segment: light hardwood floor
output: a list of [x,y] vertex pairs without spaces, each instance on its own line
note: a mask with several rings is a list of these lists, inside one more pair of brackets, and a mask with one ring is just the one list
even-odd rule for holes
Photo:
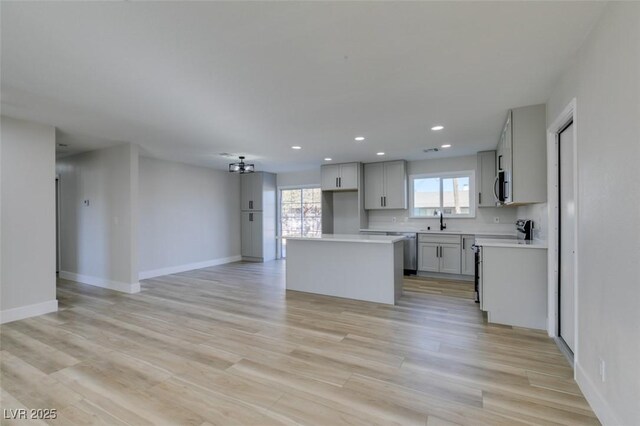
[[311,424],[324,425],[419,424],[423,425],[478,424],[599,424],[574,381],[567,361],[544,333],[487,324],[472,298],[471,284],[407,279],[403,296],[397,307],[284,291],[284,262],[278,261],[265,264],[236,263],[142,281],[142,293],[129,295],[61,280],[58,289],[60,312],[1,326],[1,404],[3,408],[57,408],[60,416],[52,424],[170,424],[193,425],[226,424]]

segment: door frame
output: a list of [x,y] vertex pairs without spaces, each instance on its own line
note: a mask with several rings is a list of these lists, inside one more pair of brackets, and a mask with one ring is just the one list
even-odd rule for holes
[[573,363],[575,379],[575,366],[578,360],[579,352],[579,336],[578,332],[579,306],[578,302],[579,288],[579,272],[578,268],[579,250],[579,191],[578,156],[578,135],[577,101],[574,97],[547,129],[547,162],[548,226],[548,238],[549,244],[548,259],[548,333],[550,337],[558,338],[560,334],[559,325],[559,281],[558,277],[559,271],[559,182],[559,135],[566,127],[569,122],[573,121],[573,148],[574,152],[573,165],[573,183],[575,207],[574,240],[575,253],[574,260],[574,333],[575,339]]
[[291,189],[298,189],[319,188],[322,186],[318,184],[303,184],[301,185],[287,185],[277,186],[276,191],[276,255],[276,259],[282,259],[282,240],[281,217],[281,191]]

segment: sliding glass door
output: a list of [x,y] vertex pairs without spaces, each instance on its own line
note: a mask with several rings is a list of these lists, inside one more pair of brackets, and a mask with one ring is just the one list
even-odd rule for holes
[[286,257],[286,237],[299,236],[312,237],[321,235],[321,188],[288,188],[280,190],[280,213],[281,257]]

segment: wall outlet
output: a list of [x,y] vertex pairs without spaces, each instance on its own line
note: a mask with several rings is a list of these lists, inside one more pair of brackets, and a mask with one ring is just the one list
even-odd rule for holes
[[493,218],[494,223],[500,223],[500,217],[497,216]]
[[599,372],[601,380],[603,383],[606,381],[606,364],[604,360],[602,359],[600,359],[599,364]]

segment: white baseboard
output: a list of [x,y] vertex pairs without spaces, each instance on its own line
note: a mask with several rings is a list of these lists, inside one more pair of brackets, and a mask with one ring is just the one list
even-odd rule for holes
[[0,311],[0,324],[11,322],[45,314],[58,311],[58,301],[54,299],[49,301]]
[[242,260],[241,255],[215,259],[187,264],[180,265],[152,270],[144,271],[139,273],[139,278],[140,280],[183,272],[214,266],[235,262]]
[[59,274],[60,278],[78,282],[90,285],[131,294],[140,292],[140,286],[139,282],[135,283],[128,283],[110,280],[99,277],[84,275],[66,271],[60,271]]
[[604,425],[622,425],[624,422],[619,421],[611,408],[603,396],[598,391],[594,383],[587,375],[580,365],[576,363],[576,381],[578,384],[586,399],[601,423]]

